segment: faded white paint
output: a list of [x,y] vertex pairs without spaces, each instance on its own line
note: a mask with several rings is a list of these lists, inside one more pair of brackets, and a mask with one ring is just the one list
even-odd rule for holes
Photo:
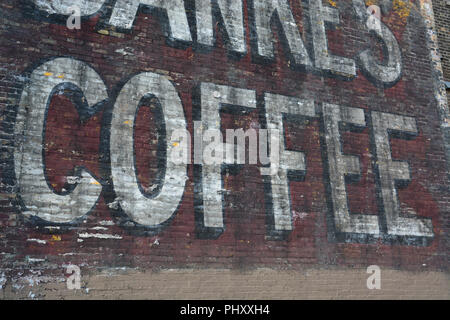
[[403,181],[409,182],[411,180],[409,164],[405,161],[392,160],[389,131],[392,130],[403,133],[410,134],[418,134],[415,118],[410,117],[379,112],[372,112],[373,131],[375,142],[378,172],[380,183],[383,206],[386,219],[388,234],[403,236],[418,236],[433,237],[433,228],[431,219],[404,217],[400,215],[400,208],[396,184],[396,182]]
[[344,155],[342,151],[341,136],[339,128],[339,124],[342,122],[365,128],[366,123],[363,109],[346,107],[329,104],[323,104],[323,114],[328,163],[329,178],[335,223],[335,227],[338,232],[352,233],[375,234],[379,234],[378,216],[373,215],[349,213],[345,178],[347,175],[360,176],[361,172],[360,167],[359,157],[351,155]]
[[[23,91],[18,110],[15,128],[15,142],[14,161],[19,193],[25,207],[24,214],[39,217],[50,222],[70,222],[87,214],[95,204],[103,187],[87,172],[79,169],[81,175],[68,177],[68,182],[76,186],[69,194],[56,194],[49,185],[44,173],[43,145],[47,110],[56,87],[67,88],[67,82],[75,85],[83,92],[89,107],[107,99],[107,92],[101,77],[85,63],[69,58],[57,58],[43,64],[35,69]],[[181,100],[173,84],[164,76],[153,73],[141,73],[130,79],[119,93],[112,114],[110,145],[112,179],[117,197],[109,206],[115,209],[121,208],[133,221],[142,225],[154,227],[166,222],[175,212],[183,196],[187,175],[187,160],[176,163],[166,158],[165,176],[159,193],[151,196],[143,193],[139,187],[135,168],[133,139],[135,118],[141,100],[146,97],[155,97],[161,107],[167,137],[173,136],[176,131],[187,127]],[[245,153],[241,150],[234,154],[234,143],[224,144],[221,134],[221,108],[225,106],[235,111],[251,111],[256,109],[256,91],[202,82],[201,87],[201,126],[194,123],[195,136],[203,137],[200,146],[201,154],[212,153],[211,161],[196,160],[196,164],[202,164],[202,189],[205,227],[223,228],[222,179],[221,172],[223,164],[245,163]],[[414,135],[418,132],[414,118],[372,111],[372,123],[381,193],[388,235],[433,237],[432,219],[401,216],[396,183],[410,180],[409,166],[405,161],[392,161],[388,132],[393,131]],[[366,126],[363,109],[333,105],[324,103],[323,113],[330,182],[336,227],[338,232],[371,234],[379,235],[378,216],[362,214],[349,214],[345,181],[345,175],[360,175],[360,164],[357,156],[343,155],[339,127],[341,122],[362,127]],[[277,231],[292,230],[292,211],[290,200],[288,170],[306,171],[305,153],[286,150],[284,143],[278,155],[279,165],[272,155],[275,146],[271,144],[270,168],[274,227]],[[285,141],[282,115],[316,117],[313,101],[266,93],[265,98],[267,130],[278,133],[277,141]],[[227,132],[227,142],[236,136],[241,141],[246,141],[244,130]],[[81,233],[79,238],[118,238],[114,235]],[[166,144],[166,155],[170,155],[180,143],[179,139]],[[190,158],[190,150],[182,158]],[[112,225],[107,221],[102,221],[101,225]],[[104,230],[107,228],[97,227],[92,230]],[[39,243],[44,243],[36,239],[27,239]],[[194,141],[196,149],[198,141]],[[151,191],[157,188],[153,185]]]
[[295,64],[308,66],[312,65],[296,22],[292,14],[291,9],[287,0],[257,0],[253,1],[253,8],[255,26],[257,37],[256,41],[257,47],[257,54],[262,57],[273,59],[274,57],[274,41],[270,24],[272,16],[276,14],[282,27],[282,32],[283,32],[290,50],[290,52],[294,59]]
[[356,67],[353,59],[332,55],[329,53],[328,44],[325,27],[325,22],[331,23],[337,25],[340,23],[338,10],[334,8],[322,5],[322,0],[309,0],[309,10],[310,22],[312,33],[314,52],[315,67],[319,69],[330,71],[348,76],[352,76],[356,75]]
[[47,242],[48,241],[39,239],[31,238],[26,240],[28,241],[26,242],[35,242],[41,244],[47,244]]
[[119,28],[131,29],[137,13],[139,6],[143,5],[166,10],[170,31],[169,37],[179,41],[191,42],[192,40],[186,14],[183,0],[117,0],[108,23]]
[[402,67],[402,58],[400,49],[396,38],[386,25],[381,21],[375,25],[367,22],[370,16],[367,11],[364,0],[352,0],[355,11],[360,21],[364,23],[370,32],[374,32],[383,42],[386,49],[386,56],[385,58],[386,62],[379,62],[375,54],[371,53],[369,49],[365,50],[359,54],[362,69],[369,74],[375,80],[384,84],[392,83],[396,81],[401,77]]
[[195,0],[196,14],[197,38],[198,43],[203,45],[212,47],[214,44],[214,33],[215,25],[213,25],[213,2],[219,10],[219,13],[224,24],[229,40],[229,49],[238,53],[245,54],[246,51],[245,33],[243,11],[243,0],[217,0],[213,1],[209,0]]
[[[294,17],[288,0],[254,0],[250,9],[254,18],[252,27],[255,31],[255,55],[269,59],[274,59],[274,42],[271,24],[272,18],[276,18],[281,26],[282,39],[287,41],[286,45],[295,65],[312,66],[311,60],[306,49],[297,22]],[[386,49],[384,61],[380,61],[376,54],[367,49],[361,52],[358,56],[360,66],[364,72],[373,81],[379,85],[391,85],[400,79],[402,70],[402,56],[397,40],[387,26],[368,12],[364,0],[352,0],[353,6],[360,23],[369,31],[375,34],[382,42]],[[240,54],[246,54],[246,45],[243,0],[195,0],[195,12],[197,40],[198,44],[210,47],[214,46],[214,33],[216,27],[213,23],[213,15],[217,14],[223,22],[229,41],[227,45],[228,49]],[[308,0],[308,5],[315,67],[319,70],[328,71],[346,76],[356,76],[355,62],[352,58],[338,56],[330,54],[326,34],[325,23],[340,24],[339,13],[337,9],[324,5],[321,0]],[[192,43],[192,38],[183,0],[117,0],[114,4],[108,23],[121,29],[131,29],[140,6],[162,9],[167,14],[168,20],[167,36],[172,40],[177,40],[187,43]],[[95,14],[102,6],[105,0],[77,0],[73,1],[63,0],[48,1],[44,0],[33,0],[38,8],[50,14],[70,15],[73,7],[80,7],[80,15],[85,16]]]
[[[115,193],[122,210],[136,222],[146,226],[157,226],[167,221],[175,212],[181,200],[187,178],[187,166],[183,163],[174,163],[166,156],[166,170],[162,188],[158,195],[150,197],[142,193],[139,187],[135,171],[133,134],[136,115],[141,99],[147,96],[153,96],[157,98],[161,107],[165,123],[166,136],[171,138],[173,131],[187,126],[181,101],[173,84],[164,76],[153,73],[142,73],[133,77],[125,84],[117,98],[113,111],[110,142],[111,158],[111,169]],[[175,146],[166,142],[166,155],[170,155]]]
[[43,64],[35,69],[30,76],[30,80],[23,91],[18,110],[15,128],[15,150],[14,154],[15,174],[20,192],[20,196],[25,208],[24,215],[36,216],[50,222],[59,223],[67,223],[88,213],[95,204],[101,192],[102,188],[88,172],[83,169],[80,174],[80,179],[75,188],[71,193],[64,195],[56,194],[49,184],[44,173],[44,162],[43,155],[46,114],[54,88],[59,85],[69,83],[76,85],[83,92],[89,107],[108,98],[106,88],[98,74],[86,64],[80,61],[68,58],[58,58]]
[[93,14],[97,12],[102,7],[106,0],[33,0],[36,6],[41,10],[45,11],[50,14],[54,14],[71,15],[72,13],[71,7],[79,7],[81,16],[88,16]]
[[[275,174],[270,175],[271,186],[272,190],[272,202],[274,221],[274,227],[276,231],[289,231],[293,229],[292,222],[292,211],[290,197],[288,173],[289,170],[306,171],[306,162],[304,152],[290,151],[286,150],[284,140],[285,142],[283,119],[283,115],[314,117],[315,113],[314,101],[310,100],[304,100],[293,97],[289,97],[267,93],[265,95],[265,102],[267,125],[268,130],[277,130],[280,134],[279,140],[281,144],[279,161],[280,162]],[[271,166],[277,165],[271,161]]]
[[122,239],[122,236],[118,235],[107,234],[93,233],[81,233],[77,235],[79,236],[77,237],[85,239],[88,238],[107,239],[111,239],[118,240]]
[[[216,137],[207,136],[212,129],[220,134],[221,124],[220,110],[224,103],[238,110],[243,107],[252,109],[256,109],[256,91],[241,89],[209,83],[201,83],[201,113],[202,129],[204,133],[202,141],[211,143],[211,138],[217,140],[222,136]],[[223,154],[218,154],[218,161],[208,164],[204,163],[202,167],[203,208],[204,212],[204,227],[223,227],[222,181],[221,168],[224,161],[224,156],[223,151],[227,147],[223,145],[222,141],[218,141],[218,144],[211,146],[219,153],[221,149]],[[205,149],[203,148],[202,154],[205,154]]]

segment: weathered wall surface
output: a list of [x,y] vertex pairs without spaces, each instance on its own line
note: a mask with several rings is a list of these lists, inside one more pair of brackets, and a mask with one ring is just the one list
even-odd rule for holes
[[[433,3],[433,8],[435,20],[435,29],[437,33],[438,37],[439,52],[440,54],[443,73],[443,78],[446,82],[446,86],[447,98],[448,105],[450,105],[450,1],[434,0]],[[450,140],[450,130],[447,125],[447,129],[444,129],[447,140]],[[449,154],[449,151],[446,152]]]
[[[366,266],[376,265],[388,272],[386,297],[399,297],[405,296],[448,298],[449,209],[450,205],[448,166],[448,108],[438,56],[431,1],[295,1],[277,0],[255,1],[152,0],[72,1],[82,15],[80,29],[69,29],[69,1],[5,0],[0,5],[0,76],[1,139],[0,280],[1,293],[5,298],[77,296],[60,285],[68,265],[80,266],[87,289],[91,280],[99,286],[98,273],[104,271],[119,277],[117,291],[130,279],[127,293],[115,297],[158,297],[145,292],[147,283],[166,292],[165,298],[187,286],[186,298],[200,297],[189,283],[217,279],[210,284],[220,293],[226,282],[231,285],[216,298],[230,297],[230,292],[260,293],[253,284],[261,278],[281,281],[294,296],[308,297],[306,288],[317,287],[317,297],[329,297],[329,288],[340,297],[352,297],[352,289],[363,290],[354,282],[315,281],[314,276],[302,278],[302,269],[317,272],[317,277],[359,279]],[[276,133],[269,150],[279,141],[278,155],[265,164],[260,151],[258,164],[234,165],[234,158],[217,158],[223,143],[213,143],[194,134],[217,128],[226,136],[226,129],[255,129],[260,142],[264,128]],[[173,161],[172,156],[184,146],[191,147],[185,158],[189,163]],[[379,4],[381,21],[369,15],[368,6]],[[179,129],[187,129],[193,140],[173,138]],[[204,155],[214,148],[216,163],[208,163]],[[166,276],[158,271],[172,269],[185,276]],[[290,279],[296,275],[308,284],[303,287]],[[129,270],[131,279],[119,274],[118,270]],[[240,279],[249,280],[239,292]],[[101,291],[97,297],[114,297]]]
[[157,272],[138,272],[134,270],[103,270],[93,275],[83,276],[81,290],[67,290],[64,275],[56,279],[46,280],[31,287],[25,281],[16,283],[16,288],[9,284],[0,294],[0,298],[10,298],[25,299],[34,298],[82,300],[99,299],[145,299],[208,300],[212,299],[241,300],[263,300],[336,299],[410,299],[436,300],[450,299],[449,280],[448,274],[440,272],[412,272],[383,269],[381,290],[368,290],[366,284],[368,275],[365,269],[316,269],[306,268],[300,271],[287,270],[283,271],[264,268],[256,270],[202,269],[183,270],[179,269],[168,269]]
[[433,6],[435,19],[436,29],[438,36],[438,42],[441,56],[444,78],[446,81],[450,81],[450,2],[446,0],[433,0]]

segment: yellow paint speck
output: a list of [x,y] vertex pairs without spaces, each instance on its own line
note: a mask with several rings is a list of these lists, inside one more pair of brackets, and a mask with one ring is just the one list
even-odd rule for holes
[[371,6],[372,5],[378,5],[378,0],[366,0],[365,3],[367,7]]
[[56,76],[61,79],[65,78],[64,77],[64,75],[63,74]]
[[180,143],[176,142],[174,143],[173,144],[174,148],[175,147],[179,146],[179,144]]
[[336,7],[337,5],[335,1],[329,0],[328,1],[331,6]]
[[47,76],[51,76],[54,74],[50,72],[45,72],[44,75]]
[[393,2],[393,9],[394,11],[399,17],[402,21],[404,23],[406,23],[407,19],[409,16],[412,8],[412,4],[409,1],[395,0]]
[[50,240],[55,241],[61,241],[61,236],[53,235],[52,234],[52,239]]

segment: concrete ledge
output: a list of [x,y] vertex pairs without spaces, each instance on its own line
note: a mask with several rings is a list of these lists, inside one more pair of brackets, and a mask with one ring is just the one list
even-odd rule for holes
[[109,271],[82,277],[82,290],[68,290],[65,282],[50,282],[16,290],[10,285],[6,285],[0,292],[0,298],[7,299],[167,299],[193,299],[197,300],[208,299],[290,299],[407,299],[450,299],[450,278],[447,272],[410,272],[381,269],[381,290],[368,290],[366,283],[369,276],[364,269],[331,270],[327,269],[309,269],[301,271],[288,271],[265,269],[244,272],[228,270],[205,269],[207,270],[168,270],[157,272],[124,271],[113,275]]

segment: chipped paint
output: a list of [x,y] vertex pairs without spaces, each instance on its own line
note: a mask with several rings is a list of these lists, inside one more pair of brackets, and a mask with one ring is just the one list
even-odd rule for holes
[[435,79],[434,84],[435,96],[439,113],[441,120],[441,127],[443,131],[444,141],[447,157],[447,165],[450,170],[450,141],[446,138],[450,136],[450,117],[447,96],[444,82],[442,65],[439,52],[439,48],[433,11],[432,0],[420,0],[420,11],[426,24],[428,30],[427,34],[428,38],[428,46],[431,53],[432,68]]
[[45,240],[38,239],[32,238],[31,239],[27,239],[28,242],[36,242],[40,244],[45,244],[48,242]]
[[[444,170],[439,135],[432,96],[437,99],[443,129],[450,127],[445,95],[437,80],[442,78],[430,1],[420,2],[429,33],[414,32],[420,16],[414,16],[416,9],[409,0],[305,1],[309,6],[282,0],[240,1],[186,1],[197,4],[190,13],[197,27],[189,30],[184,8],[169,5],[184,1],[172,0],[158,2],[164,21],[149,18],[153,11],[130,10],[122,0],[112,4],[114,14],[83,19],[84,29],[70,33],[49,16],[45,22],[55,27],[34,29],[38,15],[21,14],[30,8],[6,7],[5,27],[17,57],[5,57],[11,64],[0,67],[0,75],[12,83],[0,88],[3,157],[7,160],[1,167],[4,210],[0,216],[2,251],[0,265],[11,268],[0,276],[0,287],[9,273],[24,280],[25,286],[36,283],[37,271],[61,273],[61,263],[78,262],[90,269],[133,263],[140,268],[171,266],[208,267],[210,263],[236,268],[258,265],[298,267],[303,263],[340,266],[355,261],[361,264],[378,259],[386,264],[410,268],[424,266],[441,269],[442,244],[447,240],[441,213],[446,211]],[[230,126],[279,129],[282,155],[279,168],[274,162],[266,165],[275,172],[265,178],[259,175],[260,164],[233,168],[234,162],[206,165],[171,167],[163,156],[181,143],[169,140],[172,128],[192,128],[192,121],[200,122],[200,130]],[[141,142],[138,116],[141,100],[150,96],[151,131],[160,125],[156,136]],[[367,24],[367,5],[378,4],[383,10],[382,28],[375,38]],[[28,46],[26,35],[42,38],[42,47]],[[41,10],[57,14],[64,8],[61,2]],[[433,75],[423,74],[431,58]],[[430,58],[422,40],[429,36]],[[163,29],[143,32],[159,23]],[[397,188],[398,180],[407,182],[408,186]],[[29,298],[39,297],[33,289]],[[104,238],[123,241],[105,242]]]
[[122,236],[109,234],[89,233],[82,233],[78,234],[79,237],[84,239],[89,238],[108,239],[113,239],[118,240],[123,239]]
[[31,263],[35,263],[44,262],[46,261],[46,259],[40,258],[35,258],[27,257],[27,259],[26,260]]
[[62,241],[61,236],[56,235],[52,235],[51,240],[52,241],[61,241],[61,239]]
[[114,224],[114,222],[110,220],[103,220],[99,222],[100,225],[105,226],[113,226]]
[[0,276],[0,290],[2,290],[7,281],[6,277],[4,272],[2,272]]
[[98,227],[89,228],[92,230],[108,230],[108,228],[97,226]]

